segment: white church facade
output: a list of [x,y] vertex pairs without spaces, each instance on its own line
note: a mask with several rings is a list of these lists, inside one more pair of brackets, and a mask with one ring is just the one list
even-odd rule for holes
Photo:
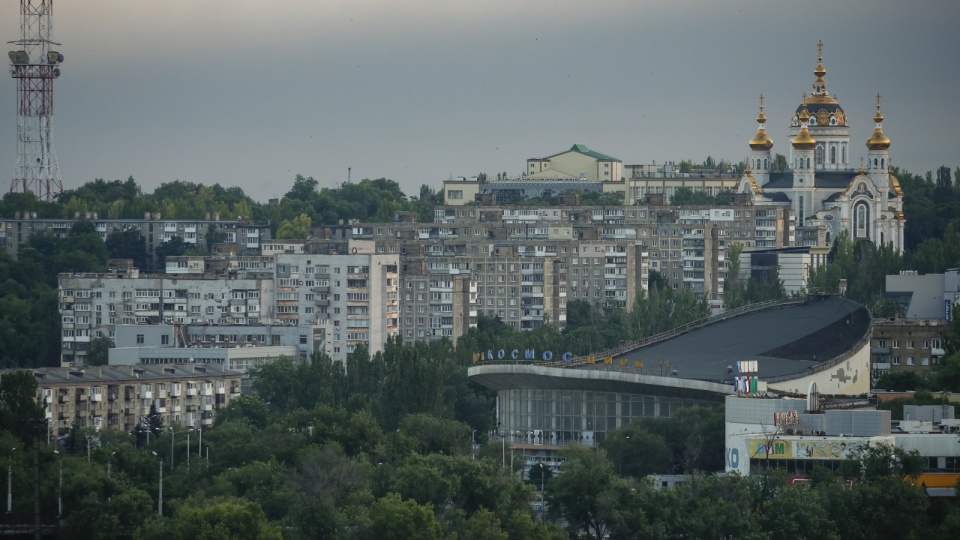
[[796,223],[799,237],[817,238],[829,245],[841,231],[848,231],[852,239],[890,246],[898,252],[902,252],[905,221],[903,213],[903,193],[898,181],[891,172],[889,152],[890,140],[883,133],[879,94],[874,117],[875,130],[866,142],[867,154],[856,169],[852,166],[849,127],[846,116],[836,99],[827,92],[820,43],[812,95],[804,95],[792,118],[790,127],[791,147],[786,169],[774,172],[773,141],[766,133],[763,100],[761,96],[757,133],[749,142],[751,148],[750,161],[740,181],[738,192],[749,195],[755,204],[790,202]]

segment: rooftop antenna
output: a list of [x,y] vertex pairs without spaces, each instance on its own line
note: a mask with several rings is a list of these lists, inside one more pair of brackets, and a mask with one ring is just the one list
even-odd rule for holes
[[39,200],[50,201],[63,190],[53,146],[52,131],[53,109],[53,81],[61,75],[59,65],[64,59],[62,54],[50,48],[61,44],[51,41],[53,0],[20,0],[20,40],[7,42],[17,47],[8,53],[11,63],[10,73],[17,82],[18,110],[17,146],[18,154],[15,177],[11,183],[10,192],[33,192]]
[[350,167],[348,167],[348,175],[347,182],[348,184],[351,183],[351,176],[352,168]]

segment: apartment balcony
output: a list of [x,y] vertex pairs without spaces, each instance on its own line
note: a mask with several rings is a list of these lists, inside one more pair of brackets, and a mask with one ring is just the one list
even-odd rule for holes
[[186,391],[186,395],[189,396],[197,396],[198,394],[198,389],[194,388],[188,388]]
[[937,347],[932,347],[931,350],[931,355],[934,356],[944,356],[945,354],[945,349]]

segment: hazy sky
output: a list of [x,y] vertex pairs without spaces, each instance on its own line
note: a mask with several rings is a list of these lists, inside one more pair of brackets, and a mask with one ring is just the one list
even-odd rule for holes
[[[404,0],[56,0],[52,33],[66,59],[55,87],[55,147],[65,189],[99,178],[110,180],[133,177],[148,191],[173,179],[238,187],[259,201],[284,195],[298,172],[332,188],[347,179],[391,177],[411,195],[424,183],[439,189],[443,179],[482,172],[520,174],[527,158],[551,155],[579,143],[632,164],[712,157],[736,161],[747,158],[761,92],[764,96],[773,151],[789,155],[788,119],[814,79],[818,39],[823,39],[827,86],[847,112],[856,163],[873,128],[874,94],[881,93],[892,162],[914,173],[959,164],[960,1],[954,0],[865,0],[784,2],[765,0]],[[5,192],[16,169],[16,84],[9,76],[0,85],[0,182]],[[19,39],[18,2],[0,3],[0,40]]]

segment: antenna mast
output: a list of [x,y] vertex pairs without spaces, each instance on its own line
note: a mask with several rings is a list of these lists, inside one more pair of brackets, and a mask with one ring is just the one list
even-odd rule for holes
[[17,81],[18,111],[18,152],[16,175],[11,184],[10,192],[33,192],[39,200],[50,201],[63,190],[53,146],[52,133],[53,107],[53,81],[60,76],[59,64],[63,62],[63,55],[50,47],[61,45],[51,41],[53,0],[20,0],[20,39],[9,43],[15,45],[16,49],[9,52],[11,76]]

